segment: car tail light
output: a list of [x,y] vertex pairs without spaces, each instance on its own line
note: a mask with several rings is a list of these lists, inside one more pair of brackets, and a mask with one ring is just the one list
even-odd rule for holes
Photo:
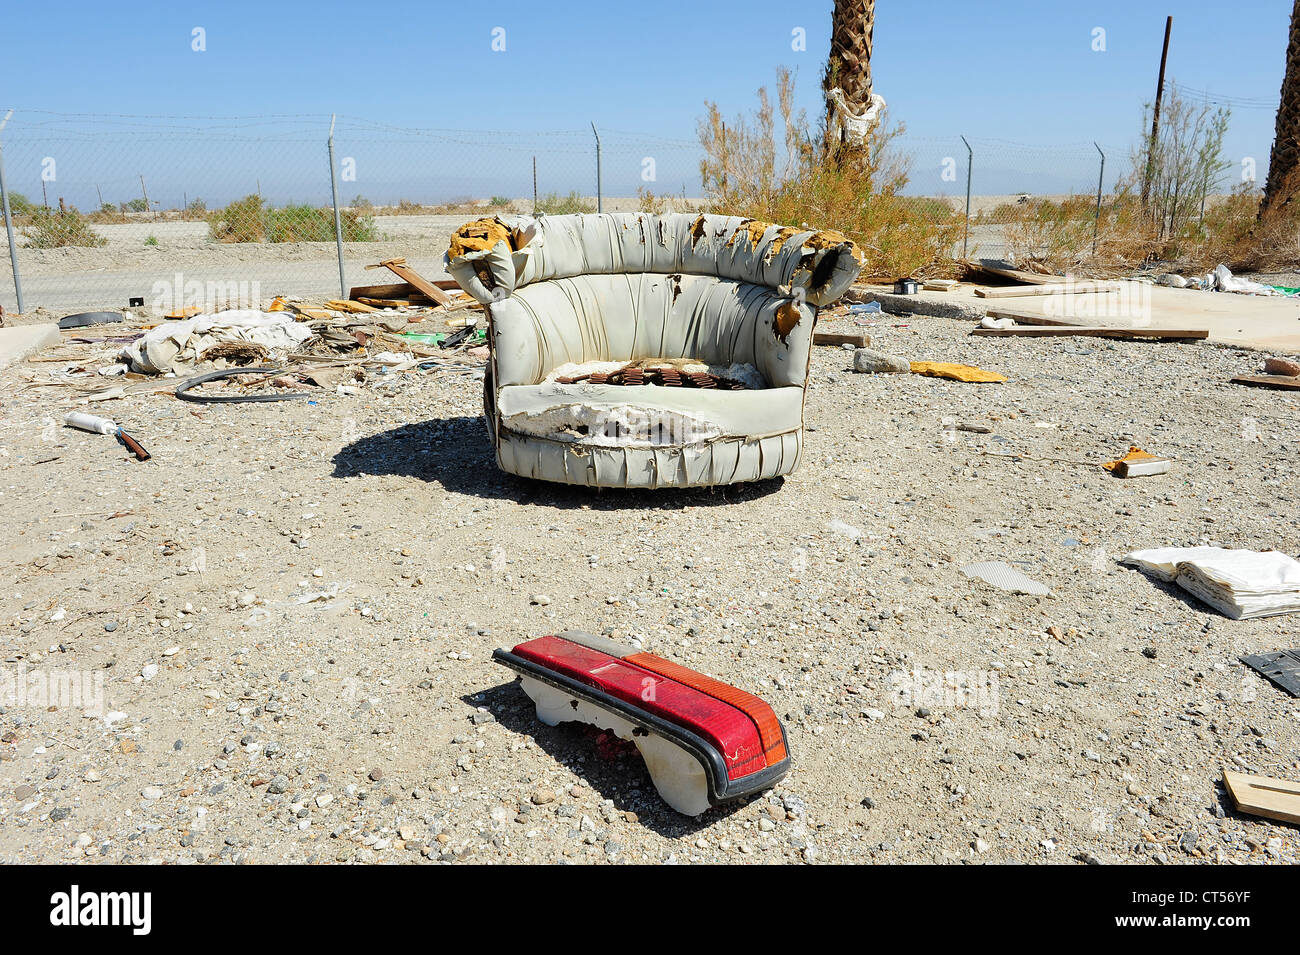
[[659,792],[672,807],[694,816],[713,805],[771,787],[789,771],[790,761],[783,729],[771,707],[754,695],[660,657],[590,634],[570,630],[562,635],[541,637],[495,653],[494,659],[519,673],[526,693],[535,701],[539,718],[550,724],[576,720],[600,725],[637,744]]

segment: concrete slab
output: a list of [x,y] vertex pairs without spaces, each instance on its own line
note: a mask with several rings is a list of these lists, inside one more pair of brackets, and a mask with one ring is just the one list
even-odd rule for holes
[[937,314],[954,317],[978,314],[1011,317],[1028,323],[1077,324],[1099,326],[1207,329],[1209,341],[1278,353],[1300,354],[1300,299],[1169,288],[1141,282],[1118,282],[1116,290],[1107,292],[1079,292],[992,299],[975,297],[976,284],[963,284],[948,292],[920,292],[914,296],[875,295],[887,313],[896,314]]
[[0,327],[0,369],[7,367],[42,349],[61,342],[61,336],[57,323],[8,327]]

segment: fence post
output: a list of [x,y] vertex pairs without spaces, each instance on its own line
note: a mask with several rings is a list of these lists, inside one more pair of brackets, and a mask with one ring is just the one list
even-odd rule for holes
[[[25,312],[11,213],[4,171],[2,141],[0,141],[0,204],[2,204],[12,269],[18,313],[21,314]],[[11,108],[0,122],[1,132],[14,112]]]
[[337,177],[334,153],[334,131],[336,115],[332,113],[330,129],[327,142],[330,171],[332,197],[340,287],[340,297],[345,299],[349,296],[345,276],[343,250],[343,238],[337,188]]
[[596,177],[597,209],[598,213],[603,211],[601,176],[601,142],[597,131],[593,121],[591,124],[596,143]]
[[1092,247],[1092,252],[1094,257],[1096,256],[1101,205],[1103,184],[1105,157],[1104,153],[1094,140],[1094,146],[1097,150],[1100,156],[1100,162],[1094,228],[1094,235]]
[[960,138],[968,150],[968,167],[965,206],[965,225],[963,241],[963,261],[967,256],[971,200],[971,191],[973,156],[973,150],[963,134]]

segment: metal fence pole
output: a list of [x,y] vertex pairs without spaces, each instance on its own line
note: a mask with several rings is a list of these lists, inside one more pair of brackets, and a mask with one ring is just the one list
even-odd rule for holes
[[343,250],[343,237],[337,187],[337,177],[334,152],[334,131],[336,115],[332,113],[328,142],[328,150],[334,218],[341,298],[346,299],[348,294],[345,276]]
[[[2,140],[0,142],[0,204],[2,204],[12,269],[18,313],[22,314],[25,310],[14,233],[12,223],[12,217],[4,172]],[[0,122],[1,132],[14,112],[11,108]]]
[[591,125],[596,143],[596,177],[597,209],[598,213],[603,211],[601,176],[601,144],[599,136],[593,121]]
[[971,191],[973,156],[973,150],[963,134],[960,138],[968,150],[968,167],[965,206],[965,225],[963,241],[963,252],[962,257],[964,261],[967,256],[971,204]]
[[1105,159],[1105,154],[1094,140],[1094,146],[1097,150],[1100,156],[1100,162],[1094,228],[1094,236],[1092,246],[1092,252],[1095,258],[1097,250],[1098,235],[1102,196]]

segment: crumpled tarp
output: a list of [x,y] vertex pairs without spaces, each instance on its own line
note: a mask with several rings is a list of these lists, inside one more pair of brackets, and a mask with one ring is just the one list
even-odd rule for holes
[[1234,276],[1226,265],[1220,264],[1212,272],[1207,274],[1201,283],[1204,288],[1220,291],[1254,295],[1290,297],[1286,293],[1273,286]]
[[1172,582],[1232,619],[1246,619],[1300,611],[1300,562],[1282,552],[1208,547],[1147,549],[1130,553],[1121,558],[1121,563],[1132,566],[1162,581]]
[[312,329],[294,321],[291,314],[285,312],[265,313],[258,310],[231,310],[180,321],[170,321],[156,327],[121,350],[119,357],[134,372],[145,374],[166,374],[184,370],[204,360],[203,354],[219,344],[243,343],[263,346],[272,354],[292,351],[313,337]]

